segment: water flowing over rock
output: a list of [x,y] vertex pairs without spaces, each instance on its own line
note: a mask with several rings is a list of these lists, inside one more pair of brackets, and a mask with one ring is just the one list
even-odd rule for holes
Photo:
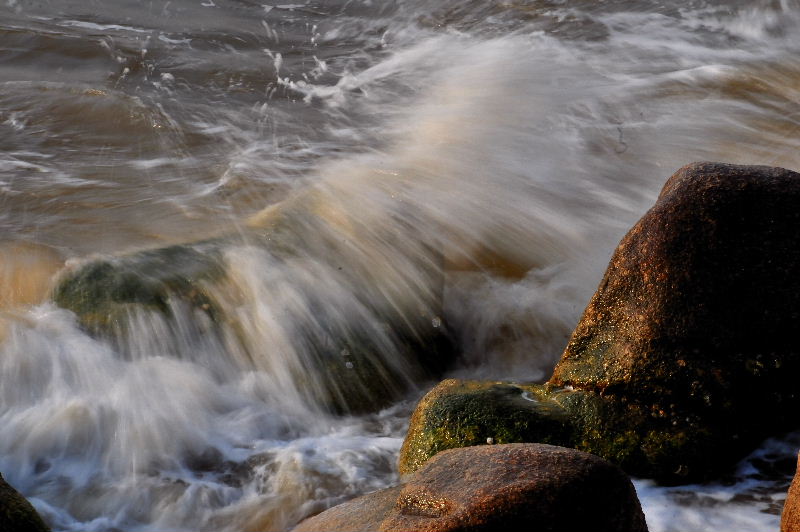
[[[421,238],[408,226],[402,235],[398,224],[368,224],[365,207],[354,217],[330,195],[316,189],[257,215],[241,234],[90,261],[65,272],[54,292],[55,303],[76,313],[82,326],[93,334],[113,341],[123,353],[128,345],[139,345],[147,335],[156,335],[155,342],[175,344],[168,347],[178,355],[191,357],[197,344],[214,344],[238,370],[259,370],[274,376],[276,387],[292,402],[341,413],[372,411],[386,405],[422,381],[439,374],[453,356],[449,336],[442,319],[443,257],[430,240]],[[374,215],[382,221],[399,213],[376,207]]]
[[541,444],[510,444],[454,449],[442,452],[428,462],[402,485],[367,495],[333,508],[298,525],[294,532],[323,530],[334,531],[369,530],[392,531],[476,531],[533,529],[552,532],[582,530],[625,532],[645,532],[647,528],[636,493],[629,479],[619,468],[597,457],[579,451]]
[[[777,168],[700,163],[683,167],[665,185],[655,205],[623,238],[548,384],[527,391],[543,401],[534,416],[553,418],[553,412],[566,412],[575,429],[573,440],[552,433],[519,440],[534,441],[544,438],[602,456],[619,465],[629,473],[671,483],[710,478],[731,467],[764,438],[798,427],[795,411],[800,399],[793,386],[800,369],[800,354],[794,330],[800,311],[800,174]],[[419,427],[413,423],[400,461],[416,466],[436,445],[420,446]],[[451,434],[465,420],[463,414],[440,400],[438,433]],[[419,409],[433,408],[429,399],[421,401]],[[428,415],[415,412],[415,422]],[[462,445],[475,444],[462,437]]]
[[0,475],[0,530],[11,532],[49,532],[50,530],[30,503],[12,487]]

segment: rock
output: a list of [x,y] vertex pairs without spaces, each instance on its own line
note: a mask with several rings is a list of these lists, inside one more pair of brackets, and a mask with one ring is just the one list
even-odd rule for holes
[[795,330],[800,307],[800,174],[778,168],[699,163],[684,167],[668,180],[653,208],[627,233],[614,253],[602,283],[588,305],[549,383],[554,386],[568,386],[582,393],[564,407],[581,415],[585,439],[577,447],[600,454],[633,474],[675,481],[708,478],[731,466],[767,436],[798,426],[792,415],[800,399],[794,387],[800,368],[800,351]]
[[361,532],[382,530],[381,525],[386,516],[393,510],[403,490],[403,486],[396,486],[365,495],[338,505],[303,521],[294,528],[291,532],[338,532]]
[[92,334],[111,340],[124,350],[131,334],[140,345],[146,331],[129,329],[137,324],[156,322],[173,330],[154,339],[159,344],[175,342],[174,350],[187,349],[179,342],[219,344],[242,369],[274,373],[278,385],[287,387],[282,395],[299,395],[297,401],[337,413],[372,412],[400,398],[418,383],[438,376],[454,355],[449,335],[441,316],[443,277],[441,254],[417,238],[405,244],[394,226],[376,227],[359,225],[318,204],[323,201],[311,193],[272,211],[262,213],[252,227],[243,230],[241,234],[90,261],[65,272],[52,295],[57,304],[76,313],[82,326]]
[[407,436],[400,451],[399,470],[402,475],[415,471],[431,457],[443,450],[485,444],[489,441],[498,444],[529,442],[547,443],[571,447],[573,435],[573,428],[567,412],[556,402],[545,396],[545,389],[540,386],[496,382],[464,381],[449,379],[439,384],[423,397],[412,415]]
[[49,528],[44,522],[30,503],[3,479],[0,474],[0,530],[7,532],[49,532]]
[[583,530],[625,532],[647,531],[646,523],[635,491],[628,477],[617,467],[595,456],[569,449],[541,444],[506,444],[445,450],[430,460],[402,485],[367,495],[331,509],[301,523],[295,528],[295,532],[326,530],[331,531],[379,530],[384,531],[485,531],[505,529],[514,530],[566,531]]
[[155,311],[168,316],[172,313],[171,305],[181,299],[190,305],[207,313],[212,318],[216,317],[214,302],[208,291],[208,283],[221,278],[224,272],[221,254],[222,241],[212,240],[193,244],[177,245],[116,257],[91,261],[65,273],[59,281],[53,292],[53,300],[60,306],[74,311],[85,328],[92,333],[101,336],[112,337],[125,331],[129,314],[136,311]]
[[[780,532],[800,532],[800,483],[799,476],[796,472],[788,492],[781,517]],[[798,457],[798,464],[800,464],[800,454]]]
[[[800,174],[777,168],[701,163],[686,166],[669,179],[653,208],[623,238],[595,295],[590,302],[548,384],[525,388],[549,407],[526,412],[544,418],[537,422],[540,427],[560,426],[565,416],[573,426],[572,441],[562,440],[560,431],[526,435],[524,441],[547,441],[571,446],[607,458],[630,474],[675,483],[705,480],[725,472],[768,436],[797,428],[799,420],[793,415],[800,402],[795,383],[800,372],[800,351],[795,332],[800,310]],[[423,400],[414,415],[400,463],[410,471],[438,448],[449,447],[456,440],[466,445],[480,443],[476,438],[453,438],[463,417],[454,407],[443,413],[457,399],[437,400],[436,394]],[[426,409],[433,409],[440,426],[425,429]],[[502,430],[493,419],[479,430],[497,432]],[[419,432],[435,436],[436,441],[426,441]]]

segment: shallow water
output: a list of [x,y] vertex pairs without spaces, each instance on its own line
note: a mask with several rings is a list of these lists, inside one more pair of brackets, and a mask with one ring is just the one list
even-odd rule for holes
[[[431,382],[414,382],[406,398],[374,415],[336,417],[325,412],[296,376],[308,357],[301,341],[327,330],[320,317],[354,316],[391,359],[398,339],[381,330],[374,305],[426,306],[438,289],[445,295],[441,318],[457,340],[462,355],[450,375],[538,381],[547,378],[619,239],[652,203],[666,178],[689,161],[710,160],[800,168],[798,138],[800,4],[789,0],[769,2],[533,1],[304,1],[288,4],[225,0],[2,2],[0,15],[0,277],[13,280],[0,291],[1,471],[60,530],[203,530],[286,529],[310,513],[396,481],[395,461],[413,403]],[[125,343],[92,338],[81,330],[74,315],[46,300],[50,279],[65,259],[69,268],[87,259],[259,229],[278,219],[288,226],[279,245],[292,249],[290,261],[233,238],[223,260],[233,287],[225,311],[237,324],[240,343],[205,333],[201,318],[179,309],[177,326],[148,314],[132,315]],[[766,444],[732,477],[707,486],[664,488],[636,481],[651,530],[774,530],[793,467],[798,438],[790,436]],[[428,249],[440,250],[445,270],[444,287],[434,286],[423,263]],[[330,241],[348,242],[336,265],[323,252]]]

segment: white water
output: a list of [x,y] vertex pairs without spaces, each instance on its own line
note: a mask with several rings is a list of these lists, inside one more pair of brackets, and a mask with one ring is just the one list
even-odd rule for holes
[[[800,69],[795,38],[800,7],[791,2],[732,5],[694,2],[675,10],[635,2],[591,7],[578,2],[446,3],[436,9],[418,2],[354,3],[337,17],[315,17],[333,4],[240,8],[218,2],[150,6],[121,2],[107,15],[93,18],[77,6],[63,16],[9,2],[9,27],[32,27],[45,36],[73,31],[83,58],[61,75],[20,62],[2,72],[0,98],[0,224],[9,240],[42,243],[73,259],[216,235],[248,224],[260,226],[289,211],[297,260],[286,264],[261,249],[238,245],[226,253],[229,275],[244,297],[233,297],[228,308],[243,327],[246,348],[200,332],[204,325],[190,312],[174,327],[151,315],[138,315],[129,344],[115,347],[82,333],[73,314],[46,301],[34,306],[9,305],[2,315],[5,339],[0,346],[0,470],[59,530],[202,530],[283,529],[315,511],[396,481],[395,460],[413,402],[429,383],[419,383],[406,400],[375,415],[329,417],[307,401],[291,374],[303,361],[296,331],[319,326],[306,294],[348,319],[360,312],[358,290],[377,291],[372,299],[405,305],[434,291],[415,258],[432,246],[446,255],[444,318],[464,352],[452,375],[493,378],[545,379],[592,292],[617,241],[652,202],[665,179],[685,162],[709,160],[799,168],[796,107]],[[673,489],[636,481],[651,530],[774,530],[787,478],[749,478],[745,463],[733,482]],[[350,238],[344,266],[371,274],[348,281],[319,251],[318,240]],[[792,456],[797,447],[792,438],[763,448],[772,458]],[[368,312],[359,319],[381,335]],[[293,53],[293,44],[307,51],[301,62]],[[4,265],[20,257],[5,253]]]

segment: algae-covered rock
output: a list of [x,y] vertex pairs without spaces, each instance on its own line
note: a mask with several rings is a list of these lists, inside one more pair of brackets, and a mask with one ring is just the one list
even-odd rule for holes
[[666,483],[680,483],[696,479],[703,479],[735,463],[728,453],[718,447],[725,444],[720,436],[696,413],[688,413],[684,416],[677,416],[673,410],[668,412],[619,397],[604,396],[590,391],[570,390],[556,395],[556,400],[568,414],[569,418],[575,427],[574,448],[598,455],[620,466],[631,475],[654,478]]
[[409,430],[400,451],[399,471],[404,474],[415,471],[434,455],[447,449],[496,443],[544,443],[571,447],[604,457],[628,470],[669,481],[677,479],[683,480],[690,471],[700,469],[709,459],[716,441],[698,419],[687,419],[680,423],[660,412],[646,411],[636,404],[613,400],[595,393],[544,385],[489,381],[463,381],[448,379],[433,388],[418,404],[411,418]]
[[213,240],[194,244],[177,245],[116,257],[94,260],[66,273],[60,280],[53,293],[53,299],[58,305],[76,312],[82,325],[95,334],[110,336],[125,328],[127,317],[132,310],[153,310],[169,316],[171,303],[178,299],[183,300],[213,316],[213,301],[207,292],[207,283],[221,278],[223,274],[221,251],[222,242]]
[[498,444],[526,442],[537,442],[568,446],[572,444],[573,430],[566,411],[549,395],[543,386],[497,382],[463,381],[449,379],[442,382],[433,389],[420,401],[411,418],[408,434],[401,449],[398,469],[404,474],[415,471],[430,458],[443,450],[491,443]]
[[299,524],[293,531],[351,531],[356,530],[452,532],[461,531],[528,530],[545,531],[646,532],[647,528],[643,513],[631,481],[619,468],[596,456],[566,448],[537,444],[507,444],[447,450],[434,457],[399,486],[369,494],[330,509]]
[[[590,302],[549,382],[538,393],[558,405],[573,428],[572,446],[606,458],[632,474],[673,484],[715,477],[734,465],[766,437],[796,428],[800,423],[795,414],[800,398],[795,387],[800,370],[800,347],[795,332],[800,310],[800,174],[776,168],[697,163],[679,170],[666,184],[654,207],[623,238],[595,295]],[[454,444],[472,445],[482,443],[476,438],[450,436],[462,422],[454,407],[429,424],[427,410],[440,411],[457,399],[440,400],[438,392],[426,397],[415,412],[402,457],[406,468],[418,467],[433,451]],[[527,434],[525,441],[553,441],[557,431]],[[503,431],[493,418],[471,432]],[[530,413],[550,420],[549,413],[539,410]]]
[[[397,235],[383,234],[372,228],[347,227],[346,236],[330,228],[326,220],[288,206],[274,219],[266,217],[259,226],[243,230],[242,234],[88,261],[64,273],[52,295],[57,304],[76,313],[82,326],[91,333],[114,341],[124,350],[130,345],[142,345],[141,335],[157,334],[154,344],[188,357],[209,344],[220,354],[212,364],[236,364],[237,369],[262,371],[274,375],[272,392],[338,413],[373,411],[393,402],[419,382],[438,376],[452,357],[451,339],[441,317],[443,279],[441,254],[422,241],[400,248]],[[360,230],[378,235],[376,246],[362,244]]]
[[29,502],[3,479],[2,475],[0,475],[0,530],[7,532],[49,532],[49,528]]

